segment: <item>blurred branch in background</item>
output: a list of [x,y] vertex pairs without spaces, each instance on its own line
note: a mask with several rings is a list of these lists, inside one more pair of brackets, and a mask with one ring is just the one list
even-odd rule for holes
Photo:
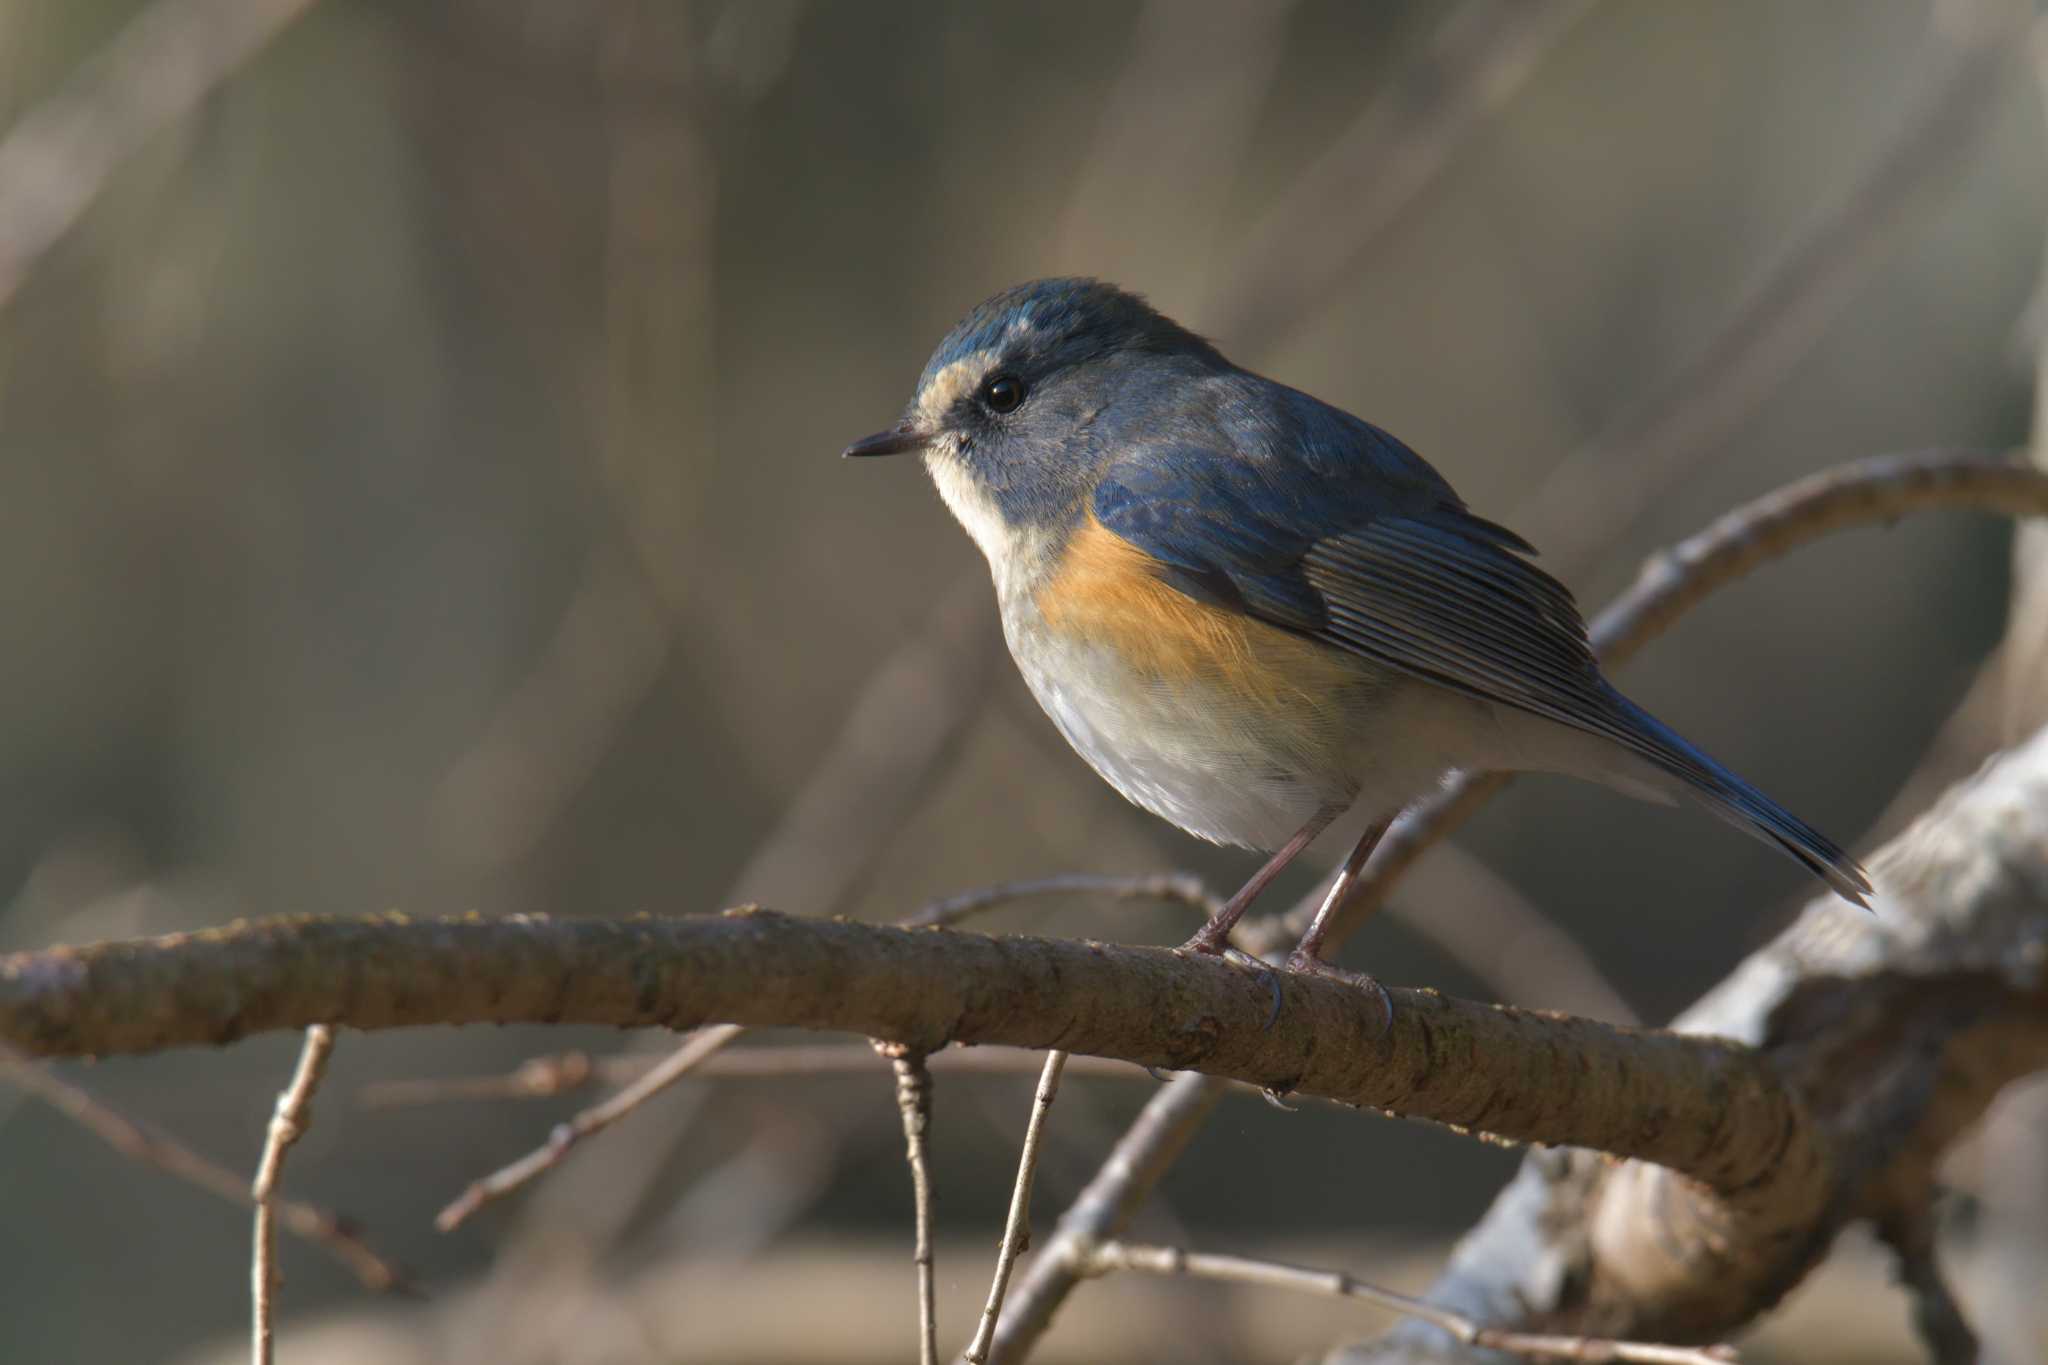
[[[224,1166],[198,1154],[182,1142],[146,1124],[122,1115],[45,1065],[32,1060],[10,1045],[0,1045],[0,1079],[42,1100],[128,1158],[160,1170],[239,1207],[254,1204],[249,1182]],[[288,1232],[322,1247],[350,1269],[364,1287],[374,1292],[411,1291],[401,1271],[367,1245],[346,1218],[300,1200],[278,1200],[274,1206]]]
[[1702,456],[1722,443],[1780,386],[1931,205],[1935,191],[1951,180],[2005,87],[2000,77],[2014,62],[2015,40],[2024,30],[2024,9],[2012,0],[1970,0],[1951,6],[1957,17],[1947,25],[1930,25],[1928,68],[1919,93],[1906,100],[1900,127],[1873,166],[1829,204],[1742,291],[1732,314],[1693,351],[1692,357],[1555,468],[1512,520],[1567,574],[1583,566],[1676,480],[1696,473]]
[[1316,316],[1359,271],[1378,240],[1439,176],[1468,138],[1506,107],[1554,48],[1593,7],[1591,0],[1461,0],[1414,58],[1401,67],[1329,149],[1314,159],[1260,219],[1229,268],[1214,274],[1222,291],[1205,313],[1210,329],[1250,354],[1271,353],[1286,336]]
[[[810,894],[824,914],[836,913],[926,789],[931,777],[975,711],[990,650],[973,643],[988,630],[973,584],[962,584],[940,600],[922,631],[886,656],[853,705],[825,756],[734,881],[728,904],[754,899],[765,883],[796,895]],[[577,1144],[631,1115],[681,1081],[745,1032],[741,1026],[720,1024],[695,1034],[608,1099],[555,1126],[543,1146],[472,1184],[435,1219],[442,1231],[453,1230],[487,1204],[510,1194],[563,1163]],[[617,1180],[618,1163],[606,1168],[606,1179]],[[661,1159],[648,1150],[645,1163]]]
[[[1249,151],[1258,113],[1277,76],[1295,0],[1251,0],[1197,10],[1178,0],[1150,0],[1138,12],[1131,52],[1112,86],[1053,236],[1052,260],[1086,262],[1086,273],[1108,279],[1153,278],[1204,280],[1214,271],[1214,235],[1236,171]],[[1132,201],[1143,202],[1152,221],[1175,224],[1171,235],[1134,234],[1119,228]]]
[[452,764],[430,799],[428,817],[443,852],[457,865],[502,873],[531,852],[622,733],[633,710],[654,685],[671,653],[674,624],[611,547],[599,547],[538,661],[499,702],[476,742]]
[[212,90],[311,7],[312,0],[152,0],[103,53],[79,68],[57,94],[18,120],[0,142],[0,309],[4,309],[40,258],[83,214],[115,170],[164,127],[191,112]]
[[1420,1299],[1375,1286],[1342,1271],[1316,1269],[1238,1256],[1188,1251],[1182,1248],[1106,1242],[1089,1255],[1084,1271],[1092,1278],[1118,1271],[1165,1276],[1181,1276],[1361,1300],[1429,1324],[1465,1346],[1537,1360],[1560,1359],[1579,1362],[1635,1362],[1639,1365],[1723,1365],[1736,1359],[1733,1349],[1722,1345],[1692,1348],[1488,1328]]
[[1571,935],[1529,901],[1510,881],[1460,846],[1447,841],[1437,845],[1433,856],[1414,865],[1399,896],[1387,905],[1409,927],[1476,974],[1505,1002],[1532,1008],[1553,1009],[1615,1023],[1636,1023],[1639,1017],[1618,988]]

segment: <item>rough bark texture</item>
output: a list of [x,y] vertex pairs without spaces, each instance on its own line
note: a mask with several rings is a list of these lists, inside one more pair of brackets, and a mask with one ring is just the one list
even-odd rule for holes
[[[1895,1219],[1928,1199],[1937,1158],[2010,1080],[2048,1066],[2048,733],[2043,733],[1958,788],[1872,862],[1882,896],[1874,918],[1850,918],[1821,900],[1677,1021],[1678,1029],[1748,1042],[1800,1100],[1813,1137],[1750,1187],[1714,1189],[1638,1161],[1615,1163],[1592,1151],[1535,1151],[1456,1254],[1429,1297],[1489,1324],[1655,1340],[1698,1341],[1730,1334],[1778,1301],[1849,1221]],[[1371,1344],[1334,1354],[1352,1365],[1498,1359],[1457,1346],[1436,1330],[1412,1323]]]
[[446,1023],[562,1022],[688,1028],[714,1022],[836,1030],[897,1041],[921,1050],[976,1042],[1066,1050],[1209,1074],[1437,1121],[1518,1141],[1569,1142],[1660,1162],[1727,1190],[1750,1186],[1807,1141],[1798,1103],[1748,1047],[1456,999],[1428,990],[1394,989],[1391,1026],[1377,996],[1325,978],[1280,975],[1285,1005],[1270,1028],[1270,979],[1220,960],[1149,948],[800,919],[750,908],[721,915],[624,921],[305,919],[259,922],[188,935],[27,953],[0,960],[0,1036],[37,1055],[104,1055],[208,1043],[322,1022],[367,1029]]

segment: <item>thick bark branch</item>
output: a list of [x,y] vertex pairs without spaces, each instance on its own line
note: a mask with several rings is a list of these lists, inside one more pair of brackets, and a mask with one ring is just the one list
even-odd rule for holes
[[[1674,1341],[1705,1341],[1735,1331],[1786,1293],[1846,1223],[1866,1218],[1895,1222],[1902,1208],[1925,1203],[1939,1156],[2008,1082],[2048,1066],[2048,731],[1959,787],[1871,862],[1883,896],[1873,919],[1844,919],[1832,899],[1819,901],[1678,1021],[1677,1028],[1748,1041],[1800,1099],[1814,1138],[1812,1167],[1788,1161],[1749,1188],[1715,1190],[1639,1162],[1614,1163],[1589,1150],[1535,1152],[1458,1251],[1429,1298],[1488,1325]],[[1373,1344],[1340,1353],[1344,1361],[1409,1364],[1485,1359],[1426,1327],[1409,1324]]]
[[547,1022],[688,1028],[715,1022],[836,1030],[895,1040],[923,1050],[961,1042],[1059,1049],[1214,1075],[1471,1128],[1512,1140],[1573,1143],[1658,1162],[1730,1190],[1751,1185],[1807,1143],[1799,1105],[1750,1048],[1457,999],[1426,990],[1393,990],[1394,1022],[1383,1034],[1379,999],[1328,979],[1284,975],[1285,1009],[1269,1030],[1270,994],[1265,979],[1223,961],[1144,947],[803,920],[752,908],[711,916],[623,921],[304,919],[244,924],[193,934],[20,954],[0,961],[0,1035],[36,1055],[127,1054],[323,1023],[369,1029],[435,1024]]

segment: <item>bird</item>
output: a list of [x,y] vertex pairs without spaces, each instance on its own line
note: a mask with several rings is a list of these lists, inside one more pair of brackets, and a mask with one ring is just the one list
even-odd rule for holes
[[1332,822],[1357,807],[1368,817],[1286,968],[1377,984],[1325,962],[1327,933],[1394,817],[1458,769],[1570,774],[1660,804],[1687,798],[1799,862],[1847,901],[1868,907],[1869,877],[1842,849],[1623,695],[1602,674],[1571,591],[1534,562],[1536,550],[1514,531],[1474,513],[1433,466],[1388,432],[1299,390],[1248,371],[1133,293],[1099,280],[1057,277],[1016,285],[975,306],[936,346],[898,422],[845,448],[848,458],[917,453],[947,507],[988,560],[1007,646],[1034,698],[1077,753],[1122,796],[1198,838],[1272,855],[1181,950],[1230,954],[1229,933],[1260,894]]

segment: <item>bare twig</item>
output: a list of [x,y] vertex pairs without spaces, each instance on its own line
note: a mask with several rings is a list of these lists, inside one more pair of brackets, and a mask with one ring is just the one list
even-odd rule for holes
[[[511,1072],[486,1076],[378,1081],[365,1085],[357,1098],[367,1108],[399,1108],[438,1103],[504,1099],[543,1098],[571,1092],[594,1081],[620,1085],[645,1075],[666,1059],[650,1055],[594,1056],[579,1050],[533,1057]],[[881,1065],[871,1047],[848,1044],[733,1048],[701,1062],[694,1073],[699,1079],[729,1081],[777,1080],[795,1077],[871,1074]],[[944,1050],[927,1058],[927,1066],[937,1074],[1010,1078],[1040,1075],[1043,1061],[1037,1052],[998,1047]],[[1071,1057],[1066,1074],[1079,1077],[1152,1082],[1145,1069],[1109,1058]]]
[[[252,1207],[249,1182],[232,1170],[201,1155],[177,1139],[115,1111],[93,1095],[32,1060],[11,1045],[0,1043],[0,1078],[37,1097],[130,1159],[153,1167],[237,1206]],[[298,1200],[278,1199],[273,1204],[285,1230],[328,1251],[351,1271],[365,1288],[378,1292],[410,1290],[400,1269],[373,1251],[342,1217],[327,1209]]]
[[896,1077],[896,1096],[906,1140],[906,1156],[912,1179],[915,1214],[914,1259],[918,1280],[921,1365],[937,1365],[935,1270],[932,1242],[932,1204],[926,1144],[932,1109],[932,1081],[922,1051],[878,1040],[872,1046],[891,1061]]
[[286,1155],[311,1123],[310,1102],[324,1075],[335,1042],[332,1028],[325,1024],[314,1024],[307,1029],[295,1072],[285,1090],[279,1095],[250,1191],[255,1206],[251,1276],[252,1304],[251,1358],[254,1365],[271,1365],[273,1358],[273,1297],[276,1284],[274,1219],[276,1189]]
[[993,1362],[1021,1360],[1044,1333],[1063,1302],[1082,1277],[1079,1269],[1097,1246],[1124,1231],[1205,1120],[1227,1093],[1227,1083],[1210,1076],[1193,1073],[1176,1077],[1147,1103],[1083,1190],[1059,1220],[1053,1239],[1031,1265],[1009,1312],[995,1333],[989,1358]]
[[1117,1271],[1131,1271],[1163,1277],[1191,1277],[1332,1297],[1355,1298],[1438,1327],[1462,1344],[1523,1356],[1581,1362],[1629,1362],[1638,1365],[1727,1365],[1739,1358],[1730,1346],[1687,1347],[1586,1337],[1516,1332],[1481,1326],[1468,1318],[1416,1298],[1370,1284],[1341,1271],[1302,1267],[1270,1260],[1188,1251],[1177,1247],[1127,1244],[1113,1241],[1098,1245],[1078,1268],[1083,1276],[1094,1277]]
[[182,117],[311,6],[311,0],[154,0],[51,98],[22,117],[0,142],[0,309],[6,306],[41,256],[77,221],[117,167],[164,127]]
[[436,1215],[435,1227],[442,1232],[452,1231],[489,1203],[504,1197],[562,1163],[580,1142],[608,1128],[663,1091],[743,1033],[742,1025],[723,1024],[703,1028],[626,1088],[556,1127],[543,1146],[473,1183]]
[[[1666,555],[1648,561],[1635,584],[1593,621],[1594,646],[1610,665],[1619,664],[1713,591],[1793,548],[1848,526],[1887,523],[1921,508],[1970,507],[2016,517],[2048,515],[2048,473],[1970,454],[1939,453],[1874,457],[1800,480],[1725,516]],[[996,1345],[994,1360],[1020,1360],[1046,1328],[1077,1281],[1070,1264],[1077,1250],[1122,1231],[1222,1095],[1219,1082],[1187,1075],[1153,1098],[1059,1225],[1066,1255],[1039,1257],[1031,1266]],[[1332,936],[1338,944],[1370,913],[1423,853],[1460,826],[1508,781],[1501,774],[1459,774],[1436,795],[1404,812],[1384,836]],[[1315,909],[1311,900],[1278,923],[1269,918],[1242,930],[1253,951],[1270,952],[1294,941]]]
[[1030,1201],[1045,1121],[1056,1096],[1068,1054],[1055,1050],[1047,1055],[1022,1144],[1018,1170],[991,1287],[975,1336],[963,1356],[972,1365],[985,1365],[1015,1262],[1028,1246]]

